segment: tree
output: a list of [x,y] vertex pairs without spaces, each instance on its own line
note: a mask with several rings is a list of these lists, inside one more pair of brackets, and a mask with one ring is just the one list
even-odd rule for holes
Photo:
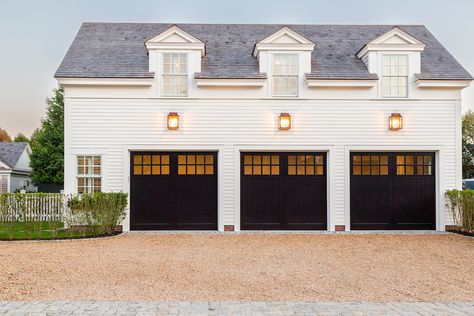
[[45,101],[48,103],[46,118],[42,120],[40,129],[35,131],[32,136],[31,147],[32,145],[31,166],[33,170],[32,179],[34,183],[51,183],[62,184],[64,172],[64,91],[62,87],[53,90],[53,96]]
[[33,149],[33,147],[36,143],[37,138],[40,131],[40,128],[36,128],[33,132],[30,138],[30,145]]
[[473,161],[474,155],[474,148],[472,148],[474,144],[474,114],[472,111],[468,111],[463,115],[462,122],[462,168],[463,178],[465,179],[474,177],[474,165]]
[[0,142],[10,142],[12,141],[11,137],[6,130],[5,130],[1,128],[0,129]]
[[14,138],[13,142],[25,142],[29,143],[30,141],[30,139],[29,139],[24,135],[22,133],[18,133],[16,137]]

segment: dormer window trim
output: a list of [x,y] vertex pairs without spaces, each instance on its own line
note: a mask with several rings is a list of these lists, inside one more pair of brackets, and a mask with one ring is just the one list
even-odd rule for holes
[[[261,51],[279,51],[283,52],[300,51],[313,51],[316,45],[311,41],[287,27],[283,27],[283,28],[267,37],[256,44],[253,51],[253,56],[259,59]],[[279,39],[288,39],[292,42],[282,41]]]
[[205,43],[199,39],[188,33],[176,26],[174,26],[145,41],[145,45],[148,51],[153,50],[200,50],[202,58],[205,54]]
[[[414,37],[397,27],[394,27],[389,31],[373,40],[367,44],[362,47],[356,54],[359,59],[364,59],[369,52],[374,51],[378,52],[381,51],[394,51],[419,52],[423,51],[426,45]],[[386,42],[391,38],[399,38],[403,41],[401,43]]]

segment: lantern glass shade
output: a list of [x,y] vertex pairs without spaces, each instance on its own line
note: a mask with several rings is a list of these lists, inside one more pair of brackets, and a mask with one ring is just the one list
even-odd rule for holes
[[291,127],[291,115],[288,113],[281,113],[279,117],[279,129],[282,130],[289,130]]
[[175,112],[171,112],[168,114],[167,121],[167,125],[168,129],[173,130],[174,130],[178,129],[179,125],[179,115]]
[[392,113],[389,119],[389,129],[392,130],[398,130],[402,128],[402,117],[400,113]]

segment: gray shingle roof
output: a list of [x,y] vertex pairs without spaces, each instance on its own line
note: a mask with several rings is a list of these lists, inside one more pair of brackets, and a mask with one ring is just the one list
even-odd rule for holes
[[28,145],[28,143],[24,142],[11,142],[9,143],[5,142],[0,142],[0,160],[8,166],[13,169],[17,163],[21,155],[25,149]]
[[[367,43],[392,29],[396,25],[287,25],[265,24],[173,24],[151,23],[84,23],[56,73],[54,77],[115,78],[134,78],[153,77],[148,68],[148,54],[143,42],[175,25],[206,43],[206,54],[202,60],[202,72],[198,74],[201,78],[253,78],[260,75],[257,58],[252,57],[253,45],[286,26],[317,44],[312,54],[312,70],[310,76],[328,79],[374,79],[373,75],[369,74],[366,65],[355,55]],[[405,25],[398,27],[426,44],[425,50],[421,53],[421,71],[420,78],[433,79],[473,79],[470,75],[423,25]]]

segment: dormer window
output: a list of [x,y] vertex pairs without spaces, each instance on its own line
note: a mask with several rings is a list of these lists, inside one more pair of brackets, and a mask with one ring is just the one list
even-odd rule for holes
[[187,53],[163,53],[163,68],[162,79],[163,77],[162,92],[163,96],[187,96],[188,92],[188,86]]
[[366,44],[356,55],[366,63],[369,74],[375,74],[380,78],[378,86],[378,96],[382,98],[408,98],[413,90],[415,79],[415,75],[421,73],[421,52],[425,49],[425,44],[416,38],[397,27],[395,27]]
[[398,97],[402,98],[408,96],[408,55],[383,55],[383,67],[382,90],[382,97]]
[[298,95],[298,54],[273,54],[273,95],[278,96],[289,97]]
[[301,80],[306,73],[311,73],[311,55],[315,47],[315,43],[287,27],[283,27],[278,31],[257,42],[252,55],[258,59],[260,72],[269,76],[269,81],[267,92],[268,97],[298,97],[304,90],[298,88],[303,81]]
[[201,73],[201,59],[205,54],[205,43],[176,26],[173,26],[144,42],[149,55],[149,71],[155,73],[155,77],[157,84],[156,94],[165,97],[184,97],[192,95],[192,91],[188,89],[191,82],[189,74]]

